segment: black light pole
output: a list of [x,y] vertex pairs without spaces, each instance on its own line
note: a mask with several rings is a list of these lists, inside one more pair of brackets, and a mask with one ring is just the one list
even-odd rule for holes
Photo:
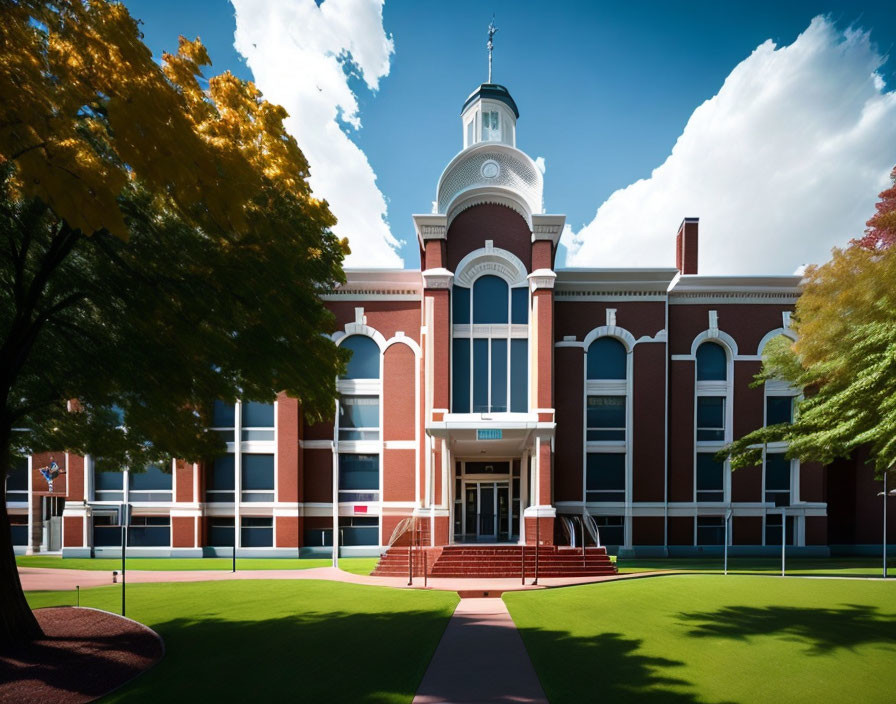
[[883,562],[883,579],[887,579],[888,574],[887,571],[887,499],[892,496],[896,496],[896,489],[887,492],[887,472],[884,472],[883,481],[883,491],[877,494],[882,497],[883,503],[883,534],[882,538]]
[[583,568],[586,567],[586,557],[585,534],[585,520],[583,512],[581,523],[582,549],[582,562]]

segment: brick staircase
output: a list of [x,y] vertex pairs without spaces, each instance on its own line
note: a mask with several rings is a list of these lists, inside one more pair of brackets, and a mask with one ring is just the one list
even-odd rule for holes
[[[413,548],[413,572],[415,576],[423,576],[423,556],[425,553],[428,575],[434,578],[519,578],[521,574],[522,545],[480,545],[468,544],[436,547]],[[616,574],[616,566],[611,561],[604,548],[587,547],[584,563],[581,548],[542,546],[538,549],[539,577],[573,577],[611,575]],[[372,576],[407,576],[409,571],[408,560],[408,543],[390,547],[380,560]],[[535,546],[526,546],[525,551],[525,573],[528,578],[535,577]]]

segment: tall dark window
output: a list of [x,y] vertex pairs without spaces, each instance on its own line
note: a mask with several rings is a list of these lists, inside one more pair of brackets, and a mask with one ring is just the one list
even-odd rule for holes
[[350,517],[339,517],[340,544],[346,546],[373,546],[379,544],[379,517],[364,517],[350,516]]
[[172,473],[157,466],[150,466],[141,472],[129,471],[129,497],[131,501],[136,502],[144,501],[148,502],[159,501],[166,502],[172,500]]
[[273,518],[269,517],[241,517],[241,545],[244,547],[273,547]]
[[452,410],[457,413],[524,412],[528,410],[528,341],[514,326],[527,324],[529,296],[527,287],[510,288],[502,278],[492,275],[484,275],[475,280],[472,289],[457,286],[453,288],[452,317],[454,328],[452,348]]
[[234,529],[234,517],[208,517],[208,545],[215,547],[233,547],[235,538]]
[[713,453],[697,453],[696,472],[696,501],[701,502],[718,502],[724,500],[724,464],[716,461]]
[[586,502],[623,502],[625,498],[625,453],[588,453],[586,463]]
[[723,545],[725,533],[724,522],[724,518],[715,516],[697,516],[696,539],[697,545]]
[[19,458],[15,460],[6,480],[6,494],[7,502],[28,502],[28,462],[27,458]]
[[340,453],[339,458],[339,483],[340,501],[374,501],[379,499],[379,454],[366,454]]
[[340,399],[339,410],[339,440],[377,440],[379,436],[380,414],[379,405],[380,401],[379,396],[344,396]]
[[473,284],[473,324],[495,324],[508,323],[508,307],[509,287],[504,280],[496,276],[488,275],[478,278]]
[[723,441],[725,436],[725,404],[726,398],[722,396],[697,396],[697,441]]
[[351,335],[342,341],[341,347],[352,351],[352,356],[348,363],[346,372],[342,379],[380,379],[380,349],[373,339],[365,335]]
[[[766,545],[780,545],[782,541],[782,515],[779,513],[776,514],[770,513],[765,516],[765,541]],[[786,516],[786,545],[794,545],[794,516]]]
[[235,486],[235,459],[233,454],[226,454],[215,459],[207,469],[207,479],[206,502],[233,502]]
[[727,357],[725,351],[720,345],[710,342],[705,342],[698,347],[696,354],[696,365],[697,381],[722,381],[727,380]]
[[793,396],[767,396],[766,401],[766,425],[768,426],[785,423],[792,423]]
[[134,547],[166,547],[171,545],[171,520],[169,516],[146,516],[138,515],[132,516],[127,533],[128,545]]
[[119,470],[107,471],[102,471],[94,465],[94,492],[96,501],[105,501],[120,502],[124,501],[124,472]]
[[213,407],[212,427],[217,428],[233,428],[235,425],[235,407],[234,403],[229,403],[221,401],[215,401]]
[[592,380],[612,380],[627,379],[627,357],[624,345],[619,341],[611,337],[602,337],[593,341],[588,348],[587,357],[587,379]]
[[274,454],[248,454],[244,453],[241,458],[242,502],[265,502],[274,500]]
[[603,545],[616,546],[620,546],[624,544],[624,516],[593,516],[598,528],[600,541]]
[[586,437],[587,441],[624,441],[626,424],[626,396],[588,396],[587,401],[586,423],[587,433]]
[[778,506],[788,506],[791,502],[791,462],[784,453],[767,453],[765,460],[765,501]]

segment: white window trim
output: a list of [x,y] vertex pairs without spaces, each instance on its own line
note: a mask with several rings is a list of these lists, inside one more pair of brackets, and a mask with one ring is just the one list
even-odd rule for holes
[[[727,458],[722,465],[723,479],[723,496],[721,502],[698,501],[697,470],[697,453],[715,453],[733,441],[734,383],[734,362],[737,355],[736,344],[730,336],[718,329],[699,334],[692,345],[692,354],[694,358],[694,396],[692,425],[693,429],[694,447],[692,462],[693,492],[692,499],[699,506],[715,506],[731,503],[731,477],[730,462]],[[702,396],[724,397],[724,436],[722,441],[697,441],[697,399]],[[697,348],[704,343],[717,344],[724,350],[726,357],[726,380],[697,381]],[[694,537],[696,546],[696,522],[695,520]]]
[[[529,339],[531,327],[532,299],[525,268],[521,260],[511,253],[491,246],[489,241],[484,249],[475,251],[464,257],[458,265],[454,286],[469,289],[469,324],[452,324],[452,340],[448,350],[453,379],[454,359],[454,339],[469,339],[469,396],[470,406],[468,412],[474,412],[474,339],[488,339],[487,386],[487,399],[488,413],[497,412],[492,410],[492,367],[491,360],[493,340],[506,340],[506,403],[505,412],[510,413],[512,404],[512,339]],[[473,315],[475,283],[484,276],[496,276],[508,285],[507,311],[507,324],[475,324]],[[513,301],[513,289],[527,288],[527,320],[526,324],[512,323]],[[505,259],[505,270],[501,268],[491,269],[480,266],[484,257],[492,258],[496,256]],[[526,413],[530,407],[531,387],[531,340],[528,345]],[[455,295],[450,296],[449,319],[454,320]],[[450,409],[454,410],[453,381],[449,393]],[[507,275],[514,268],[516,273],[514,277]],[[462,273],[464,283],[457,283]]]
[[[633,352],[636,342],[634,336],[627,330],[616,325],[596,327],[586,335],[582,344],[583,358],[583,408],[582,429],[583,451],[581,478],[582,501],[584,506],[603,512],[608,516],[607,511],[622,508],[624,517],[624,547],[630,548],[632,544],[633,468]],[[587,497],[587,462],[589,453],[624,453],[625,481],[623,502],[588,502]],[[591,395],[624,395],[626,400],[626,424],[624,441],[587,442],[587,398]],[[587,375],[588,363],[588,351],[592,342],[603,337],[610,337],[622,343],[626,353],[626,380],[589,380]]]

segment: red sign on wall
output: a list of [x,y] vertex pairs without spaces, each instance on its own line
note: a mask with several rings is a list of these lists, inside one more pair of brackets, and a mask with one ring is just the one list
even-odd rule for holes
[[362,513],[366,514],[368,511],[368,509],[367,505],[355,505],[354,508],[354,513]]

